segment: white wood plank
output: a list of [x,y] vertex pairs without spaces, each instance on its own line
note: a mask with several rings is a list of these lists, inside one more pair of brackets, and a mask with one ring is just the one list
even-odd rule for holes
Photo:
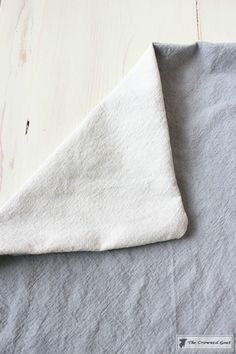
[[189,43],[197,40],[196,13],[195,0],[99,0],[3,0],[0,9],[0,169],[0,203],[4,202],[35,170],[54,149],[81,121],[96,103],[110,91],[136,61],[152,41]]
[[199,11],[199,18],[200,26],[201,40],[216,42],[236,42],[236,0],[197,0],[197,3]]

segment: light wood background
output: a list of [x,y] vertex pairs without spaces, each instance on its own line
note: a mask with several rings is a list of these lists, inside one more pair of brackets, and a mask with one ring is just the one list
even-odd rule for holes
[[15,192],[55,148],[82,120],[86,115],[117,83],[137,60],[151,42],[191,43],[198,40],[213,41],[236,41],[236,0],[1,0],[0,9],[0,205]]

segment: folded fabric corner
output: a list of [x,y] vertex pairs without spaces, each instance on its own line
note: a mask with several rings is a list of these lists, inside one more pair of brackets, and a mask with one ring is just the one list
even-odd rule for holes
[[98,251],[136,246],[183,237],[187,227],[187,218],[175,177],[160,76],[154,49],[151,45],[140,60],[110,95],[103,100],[89,115],[85,120],[30,179],[0,210],[0,254],[28,254],[77,251]]

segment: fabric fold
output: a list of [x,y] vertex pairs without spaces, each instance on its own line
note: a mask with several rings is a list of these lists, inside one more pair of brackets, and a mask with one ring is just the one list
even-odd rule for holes
[[0,254],[28,254],[77,251],[100,251],[110,249],[131,247],[179,238],[183,236],[187,227],[187,218],[177,184],[174,170],[165,109],[160,75],[153,45],[150,46],[136,65],[121,82],[88,116],[85,120],[29,180],[0,210]]

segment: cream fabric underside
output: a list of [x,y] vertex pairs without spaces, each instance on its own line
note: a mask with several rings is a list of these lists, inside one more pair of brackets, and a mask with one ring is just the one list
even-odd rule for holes
[[25,254],[78,251],[98,251],[136,246],[183,237],[187,227],[187,218],[183,206],[181,196],[176,181],[173,164],[160,77],[153,46],[151,44],[141,59],[110,95],[103,100],[88,116],[83,123],[54,153],[30,179],[0,210],[0,254]]

